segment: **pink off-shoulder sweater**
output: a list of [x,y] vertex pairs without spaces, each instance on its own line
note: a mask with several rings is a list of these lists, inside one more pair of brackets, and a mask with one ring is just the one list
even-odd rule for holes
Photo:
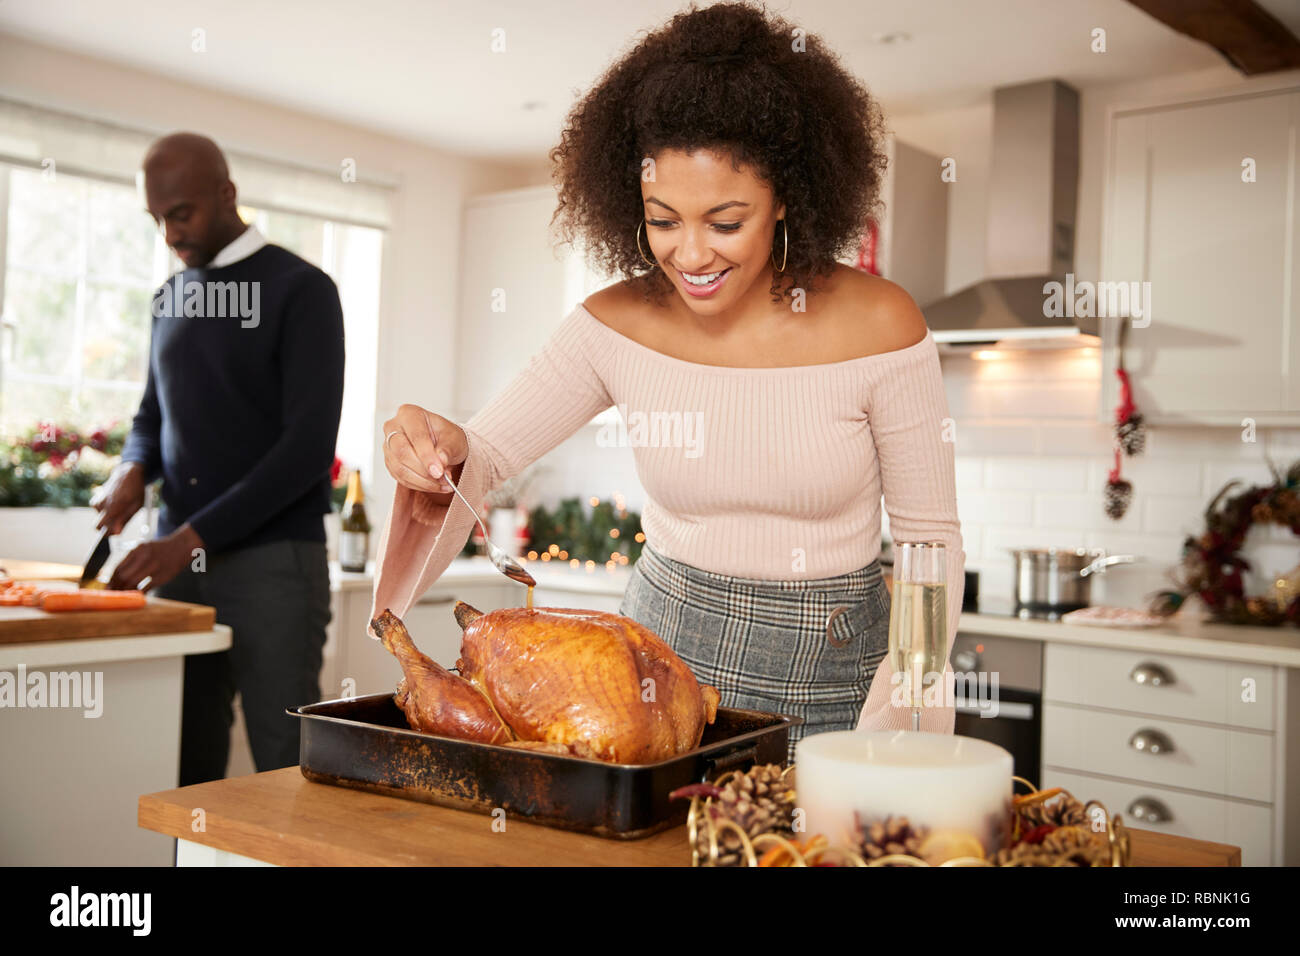
[[[486,493],[554,448],[611,405],[618,406],[625,428],[592,429],[592,440],[617,455],[630,445],[646,496],[641,522],[648,544],[667,557],[713,572],[747,578],[782,580],[824,578],[862,568],[880,555],[882,493],[894,541],[937,540],[946,544],[949,653],[962,604],[965,559],[955,496],[954,449],[936,345],[929,329],[921,340],[902,349],[820,365],[747,368],[700,364],[662,354],[608,327],[579,304],[517,377],[483,409],[462,424],[469,451],[457,486],[477,509]],[[386,607],[402,617],[460,553],[476,518],[459,498],[440,506],[431,495],[399,485],[379,541],[371,619]],[[858,725],[859,730],[911,728],[911,710],[890,705],[892,668],[887,657],[876,673]],[[924,709],[921,729],[950,734],[955,716],[951,705]]]

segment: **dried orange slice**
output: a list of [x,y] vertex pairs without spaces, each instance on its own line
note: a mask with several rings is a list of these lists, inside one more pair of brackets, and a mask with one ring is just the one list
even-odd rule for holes
[[1058,787],[1036,791],[1032,793],[1016,796],[1013,801],[1015,806],[1020,807],[1031,805],[1048,801],[1062,792],[1062,788]]
[[985,852],[981,842],[968,832],[953,830],[939,830],[931,833],[923,840],[918,848],[918,856],[934,867],[946,861],[960,857],[985,858]]

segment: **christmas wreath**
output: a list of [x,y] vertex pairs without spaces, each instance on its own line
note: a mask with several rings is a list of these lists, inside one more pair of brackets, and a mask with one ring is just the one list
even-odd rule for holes
[[1212,619],[1224,623],[1274,626],[1286,623],[1300,626],[1300,566],[1275,580],[1272,596],[1246,596],[1243,587],[1243,573],[1252,567],[1239,552],[1250,529],[1258,523],[1287,526],[1295,536],[1300,536],[1300,461],[1292,464],[1283,478],[1270,463],[1275,479],[1272,485],[1252,486],[1229,497],[1227,492],[1244,483],[1236,480],[1227,483],[1205,509],[1206,530],[1198,536],[1188,536],[1183,543],[1181,564],[1175,575],[1176,589],[1157,592],[1150,603],[1151,612],[1165,617],[1174,614],[1189,596],[1196,594],[1209,610]]

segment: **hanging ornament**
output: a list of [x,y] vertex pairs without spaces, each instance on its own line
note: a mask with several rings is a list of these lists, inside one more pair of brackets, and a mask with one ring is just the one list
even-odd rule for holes
[[1120,447],[1129,457],[1141,454],[1145,447],[1146,437],[1146,430],[1142,415],[1136,411],[1132,399],[1128,373],[1121,367],[1116,370],[1120,381],[1121,400],[1117,409],[1116,424],[1116,436]]
[[1132,484],[1120,476],[1121,451],[1118,445],[1115,449],[1115,463],[1108,476],[1108,480],[1105,490],[1105,511],[1108,517],[1118,521],[1124,516],[1131,502],[1133,491]]
[[1132,396],[1131,382],[1124,365],[1124,344],[1129,320],[1121,318],[1117,351],[1117,374],[1120,384],[1120,398],[1116,413],[1116,436],[1120,447],[1129,457],[1141,454],[1145,447],[1146,437],[1146,430],[1142,415],[1137,412]]

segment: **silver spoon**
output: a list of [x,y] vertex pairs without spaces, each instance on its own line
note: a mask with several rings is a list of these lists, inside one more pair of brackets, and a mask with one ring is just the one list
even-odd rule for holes
[[474,514],[478,523],[482,529],[490,559],[496,569],[509,578],[531,588],[536,585],[535,579],[525,571],[516,560],[492,542],[488,536],[486,527],[474,508],[451,480],[448,471],[444,468],[443,479]]

